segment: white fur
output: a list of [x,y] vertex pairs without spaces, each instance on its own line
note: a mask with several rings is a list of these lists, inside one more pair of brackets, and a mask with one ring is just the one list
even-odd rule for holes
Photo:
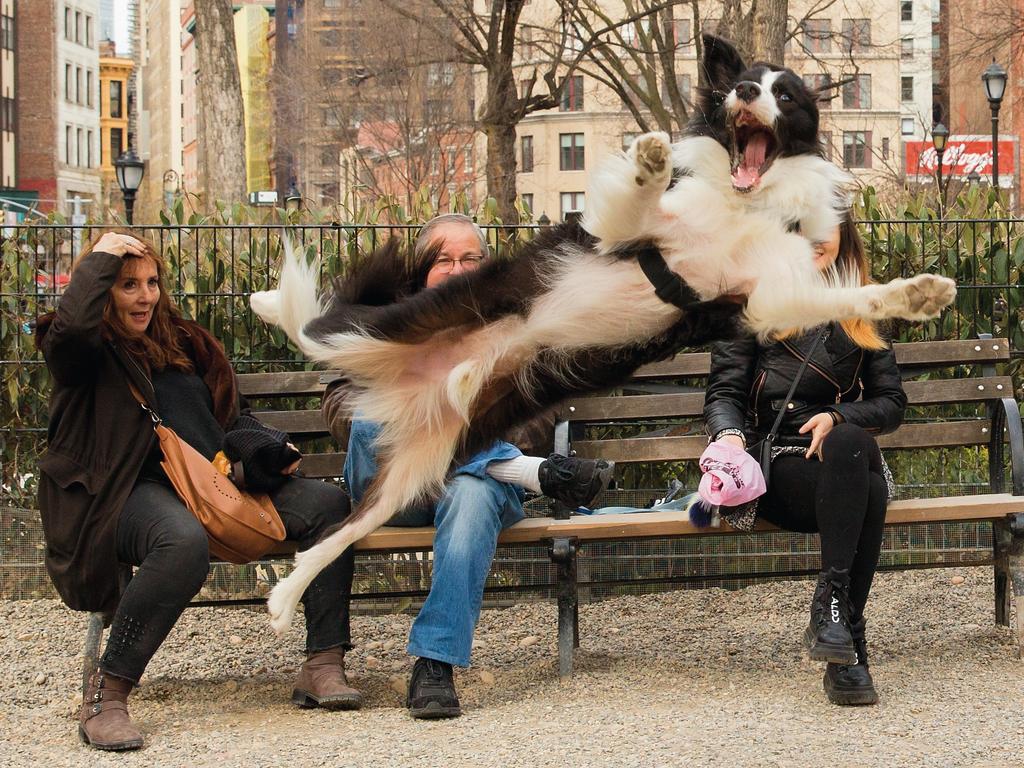
[[[278,323],[309,357],[343,370],[359,387],[349,403],[353,411],[380,424],[376,489],[352,521],[296,558],[295,571],[275,586],[268,601],[274,630],[281,634],[290,623],[300,596],[318,572],[359,539],[385,523],[396,511],[440,488],[481,387],[496,375],[524,376],[525,364],[541,350],[569,353],[584,347],[614,347],[657,336],[678,320],[679,310],[659,300],[636,262],[607,255],[618,243],[653,236],[670,267],[706,300],[729,292],[749,294],[746,320],[757,332],[808,327],[844,318],[930,317],[953,299],[953,281],[929,275],[883,285],[861,286],[833,275],[831,283],[814,269],[810,239],[827,239],[849,204],[846,173],[818,157],[777,158],[753,192],[741,195],[731,188],[728,152],[711,138],[687,138],[672,147],[666,134],[640,136],[626,154],[612,158],[598,174],[589,194],[584,226],[601,241],[595,252],[568,245],[547,258],[544,293],[534,299],[526,316],[512,315],[463,335],[439,334],[423,344],[403,344],[349,331],[313,340],[303,332],[304,325],[321,313],[316,267],[306,265],[288,245],[279,290],[253,295],[252,307],[262,318]],[[673,163],[693,172],[667,191]],[[803,236],[786,232],[786,225],[799,220]],[[566,381],[575,374],[566,367]]]

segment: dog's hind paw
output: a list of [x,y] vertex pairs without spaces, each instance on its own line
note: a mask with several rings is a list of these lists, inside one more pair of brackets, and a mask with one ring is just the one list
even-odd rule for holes
[[636,168],[635,183],[641,187],[651,184],[660,191],[666,189],[671,177],[671,141],[669,135],[663,132],[652,132],[639,137],[630,148],[629,155],[634,161]]

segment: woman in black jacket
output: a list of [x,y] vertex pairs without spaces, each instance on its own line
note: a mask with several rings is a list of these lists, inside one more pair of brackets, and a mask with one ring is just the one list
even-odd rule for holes
[[[881,339],[875,327],[863,321],[844,321],[762,345],[752,337],[714,345],[704,413],[709,436],[745,447],[754,445],[768,433],[808,352],[814,349],[781,423],[772,462],[769,489],[765,496],[726,517],[737,527],[750,528],[757,515],[786,530],[821,533],[821,570],[811,607],[811,618],[803,639],[813,659],[828,661],[823,683],[830,700],[837,704],[874,704],[877,699],[867,662],[864,610],[879,556],[887,501],[891,494],[891,478],[873,436],[893,431],[901,424],[907,401],[891,346]],[[816,248],[816,263],[821,270],[835,268],[869,281],[867,260],[856,228],[849,220],[840,226],[835,239]]]
[[[160,466],[161,453],[149,418],[131,394],[132,384],[179,436],[211,460],[222,449],[231,461],[241,463],[249,489],[268,492],[285,525],[287,537],[305,550],[348,514],[348,498],[337,486],[293,476],[301,456],[282,433],[261,424],[247,412],[230,365],[219,343],[197,324],[182,318],[165,289],[165,264],[151,244],[127,233],[107,232],[81,258],[55,312],[38,319],[37,338],[53,380],[47,451],[40,461],[40,507],[46,542],[46,566],[62,599],[72,608],[114,614],[106,649],[84,693],[79,732],[84,741],[99,749],[120,750],[142,747],[142,735],[128,717],[127,698],[149,662],[207,576],[210,558],[206,531],[180,500]],[[354,563],[350,550],[323,571],[304,593],[308,653],[291,697],[300,707],[358,708],[361,697],[345,680],[343,660],[349,641],[349,602]],[[120,563],[137,567],[125,588],[119,582]]]

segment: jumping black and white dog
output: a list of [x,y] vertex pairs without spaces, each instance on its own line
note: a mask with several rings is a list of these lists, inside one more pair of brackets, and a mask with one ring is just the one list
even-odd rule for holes
[[[812,242],[828,240],[849,207],[849,176],[820,156],[816,97],[791,70],[767,65],[744,66],[735,48],[719,38],[704,36],[707,82],[688,135],[673,146],[664,133],[642,135],[624,155],[608,160],[589,191],[583,229],[565,227],[544,233],[509,260],[489,259],[480,269],[393,303],[365,302],[370,276],[392,252],[371,259],[367,270],[328,304],[318,291],[318,266],[305,264],[288,245],[278,290],[253,294],[252,307],[265,320],[280,325],[308,357],[342,370],[350,380],[352,411],[383,426],[378,444],[378,474],[362,503],[340,528],[297,557],[295,571],[275,587],[268,602],[274,629],[280,633],[289,625],[300,596],[316,574],[352,544],[385,523],[396,511],[439,492],[455,455],[483,447],[520,422],[568,396],[621,383],[640,365],[672,355],[678,348],[730,335],[736,306],[714,300],[727,293],[748,296],[742,320],[759,334],[810,327],[836,319],[931,318],[954,299],[955,285],[946,278],[924,275],[883,285],[859,285],[859,276],[820,275],[813,266]],[[636,256],[656,245],[669,269],[683,279],[701,300],[684,309],[659,299]]]

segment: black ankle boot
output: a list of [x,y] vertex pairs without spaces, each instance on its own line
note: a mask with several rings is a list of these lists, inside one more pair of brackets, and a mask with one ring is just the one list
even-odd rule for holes
[[838,664],[828,663],[823,680],[824,689],[831,703],[844,706],[857,705],[872,705],[877,703],[878,698],[869,669],[865,635],[865,622],[863,618],[858,622],[851,625],[858,663],[852,665]]
[[552,453],[539,467],[539,478],[542,493],[550,498],[557,500],[573,510],[581,506],[589,506],[599,492],[605,489],[612,478],[614,470],[614,463],[602,460],[580,459]]
[[456,717],[462,714],[455,687],[452,665],[432,659],[420,657],[416,660],[409,683],[407,705],[412,717],[419,719],[431,719]]
[[811,659],[849,665],[856,664],[857,658],[850,625],[849,574],[847,570],[833,569],[820,573],[811,606],[811,618],[804,635],[804,643]]

